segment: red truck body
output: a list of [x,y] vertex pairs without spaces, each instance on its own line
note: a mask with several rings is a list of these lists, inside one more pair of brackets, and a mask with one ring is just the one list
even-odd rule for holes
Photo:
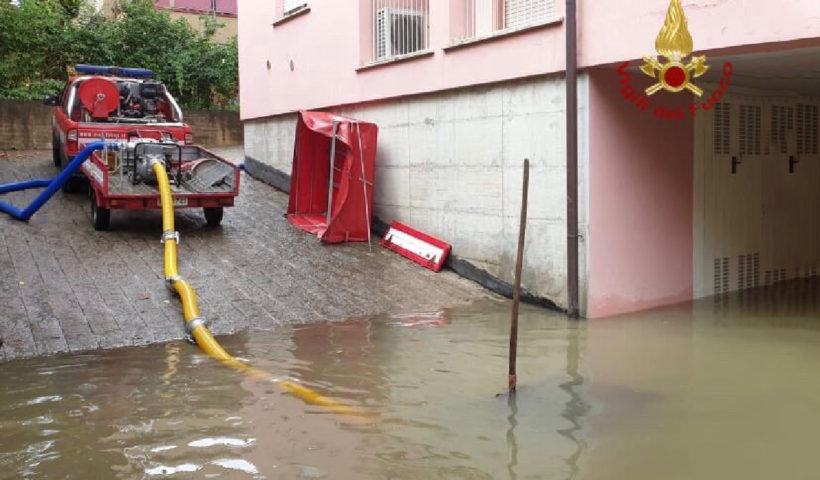
[[[185,144],[193,144],[193,138],[190,127],[184,123],[181,111],[170,93],[164,92],[165,109],[150,122],[134,118],[120,117],[119,121],[102,121],[89,117],[82,104],[79,93],[79,89],[83,82],[100,77],[92,75],[70,77],[66,86],[59,97],[52,120],[54,161],[58,167],[64,166],[88,143],[98,140],[127,140],[129,136],[159,139],[165,138]],[[138,85],[146,80],[142,79],[105,76],[106,80],[123,85]],[[166,117],[161,122],[160,116]]]
[[[47,97],[45,103],[56,107],[52,118],[53,134],[53,161],[58,168],[63,168],[89,143],[100,140],[116,141],[121,146],[115,151],[98,151],[82,164],[77,182],[87,183],[90,196],[92,221],[97,229],[107,229],[111,210],[122,209],[135,210],[160,208],[160,197],[155,178],[140,169],[143,155],[150,155],[163,160],[171,180],[172,195],[175,208],[203,208],[207,222],[214,225],[221,221],[223,207],[232,206],[238,193],[241,173],[239,166],[200,146],[194,145],[190,127],[184,123],[181,109],[163,84],[152,79],[153,73],[148,70],[77,65],[80,75],[71,77],[59,97]],[[63,185],[65,191],[75,190],[77,186],[69,182]]]

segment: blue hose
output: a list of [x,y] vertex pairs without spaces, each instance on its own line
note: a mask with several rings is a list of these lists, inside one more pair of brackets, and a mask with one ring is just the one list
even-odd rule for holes
[[33,188],[42,188],[48,186],[52,179],[35,179],[31,180],[25,181],[2,185],[0,185],[0,194]]
[[22,210],[12,205],[0,201],[0,211],[4,212],[19,220],[28,221],[62,186],[80,167],[84,161],[88,159],[92,152],[96,150],[100,150],[108,146],[113,148],[117,148],[117,144],[112,142],[100,141],[96,141],[87,145],[66,167],[60,174],[50,180],[33,180],[2,185],[0,185],[0,194],[15,191],[33,188],[46,188],[29,206]]

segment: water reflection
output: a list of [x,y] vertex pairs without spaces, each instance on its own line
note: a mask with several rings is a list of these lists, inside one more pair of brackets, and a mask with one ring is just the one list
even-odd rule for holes
[[562,416],[570,422],[571,427],[566,429],[559,429],[558,433],[568,439],[576,445],[576,451],[567,458],[566,462],[569,469],[569,474],[567,478],[571,480],[577,478],[580,472],[580,463],[585,452],[587,444],[584,433],[584,418],[591,407],[584,399],[584,378],[581,373],[582,352],[584,348],[582,344],[584,331],[579,324],[568,330],[566,356],[566,371],[568,380],[560,384],[560,388],[568,394],[569,399],[566,403]]
[[515,469],[518,465],[518,443],[515,434],[515,430],[518,424],[517,419],[518,409],[516,399],[516,392],[510,392],[507,396],[507,400],[509,411],[507,418],[509,425],[507,432],[508,461],[507,465],[508,477],[511,480],[516,480],[518,476]]
[[295,327],[276,332],[252,332],[224,339],[225,347],[277,376],[292,378],[321,392],[375,413],[377,421],[353,421],[305,404],[276,388],[274,383],[243,376],[207,358],[187,343],[177,343],[84,356],[7,363],[6,388],[0,399],[10,440],[0,447],[0,466],[17,477],[37,478],[67,471],[67,478],[83,478],[106,471],[106,477],[229,478],[487,478],[570,478],[583,448],[581,433],[583,411],[576,408],[583,383],[580,332],[561,318],[535,309],[522,309],[519,367],[523,392],[500,401],[495,395],[506,385],[507,305],[491,304],[464,310],[442,310]]
[[[369,318],[248,333],[221,339],[227,348],[277,376],[293,378],[322,393],[375,413],[366,420],[341,417],[305,404],[276,387],[275,383],[237,374],[185,343],[4,363],[0,396],[0,478],[158,478],[525,479],[536,478],[579,479],[814,478],[813,442],[820,425],[816,410],[820,397],[813,366],[820,363],[820,316],[806,294],[760,293],[759,300],[775,295],[772,316],[762,300],[750,301],[747,294],[728,297],[728,310],[714,311],[714,299],[606,320],[576,323],[529,306],[521,310],[518,370],[520,389],[515,395],[497,395],[506,389],[508,305],[489,303],[471,308]],[[810,305],[789,307],[775,300],[791,294]]]

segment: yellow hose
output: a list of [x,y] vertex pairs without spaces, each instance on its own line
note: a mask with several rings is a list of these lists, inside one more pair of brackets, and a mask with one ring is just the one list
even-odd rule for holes
[[[192,286],[179,275],[177,264],[177,247],[178,237],[174,229],[174,213],[172,195],[166,169],[160,162],[155,162],[152,167],[157,179],[160,193],[162,216],[164,251],[164,269],[166,279],[178,294],[182,305],[183,315],[186,327],[200,348],[209,355],[227,365],[261,379],[267,379],[273,377],[269,373],[251,366],[238,360],[227,352],[217,341],[205,325],[200,315],[195,292]],[[361,414],[361,412],[296,383],[286,380],[273,380],[282,388],[297,397],[310,404],[324,407],[336,413],[349,414]]]

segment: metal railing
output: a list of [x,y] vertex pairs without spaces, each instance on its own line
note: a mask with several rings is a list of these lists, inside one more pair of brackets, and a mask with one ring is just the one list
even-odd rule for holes
[[496,32],[506,30],[516,30],[548,21],[554,14],[554,0],[463,0],[463,25],[460,35],[456,35],[456,40],[465,40],[490,35]]
[[371,62],[383,61],[427,49],[429,44],[429,7],[428,0],[371,0],[372,13],[371,32],[372,43]]

